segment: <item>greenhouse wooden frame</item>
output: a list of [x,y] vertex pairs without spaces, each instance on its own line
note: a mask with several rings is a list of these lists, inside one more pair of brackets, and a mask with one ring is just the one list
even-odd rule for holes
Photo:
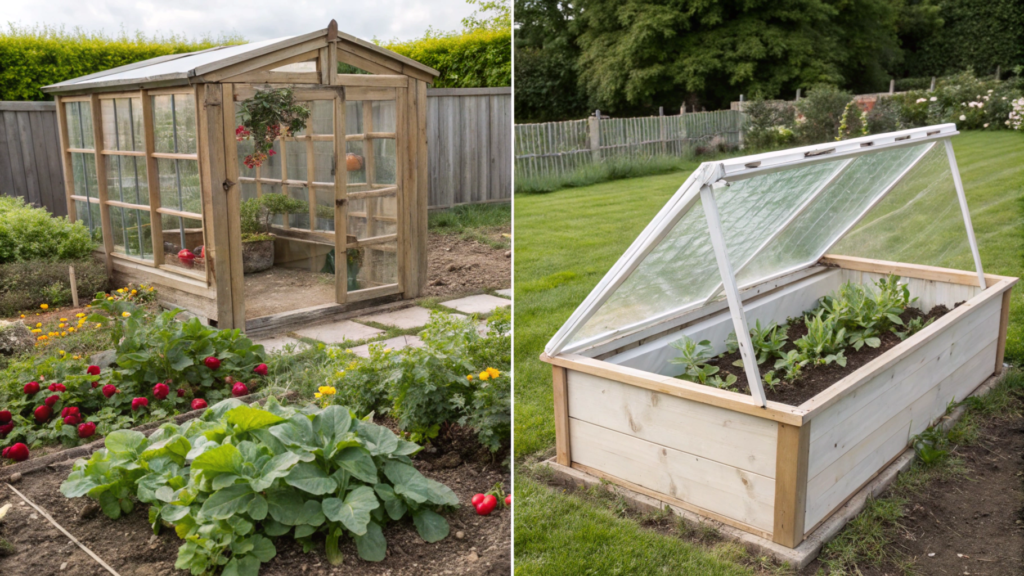
[[[427,187],[426,88],[440,72],[420,63],[337,30],[336,21],[325,29],[299,36],[160,57],[44,87],[56,100],[69,219],[75,221],[81,212],[90,228],[103,233],[98,255],[115,283],[145,283],[159,288],[162,301],[186,308],[218,327],[264,330],[316,316],[327,317],[387,302],[418,297],[427,282]],[[257,197],[262,186],[303,190],[309,202],[308,230],[289,225],[289,215],[272,229],[278,238],[344,254],[353,247],[365,252],[368,263],[380,251],[393,253],[384,264],[393,267],[394,280],[372,283],[349,292],[346,266],[336,267],[334,303],[258,318],[246,318],[242,267],[240,217],[243,186],[254,185]],[[240,174],[234,121],[237,103],[265,88],[291,88],[298,102],[328,102],[333,115],[333,131],[325,134],[306,133],[277,139],[280,147],[299,146],[307,150],[307,175],[300,178]],[[375,182],[373,141],[391,141],[387,146],[395,156],[394,181]],[[347,179],[346,146],[363,141],[367,182],[353,184]],[[203,267],[179,266],[163,247],[168,243],[185,247],[204,245]],[[315,180],[312,149],[333,141],[332,182]],[[394,110],[395,129],[374,130],[372,111],[378,102]],[[361,133],[346,133],[346,103],[361,102]],[[380,202],[366,200],[366,210],[349,210],[349,202],[377,198],[393,203],[395,214],[377,213],[372,207]],[[383,221],[394,232],[359,237],[347,225],[354,217],[369,235]],[[366,74],[338,74],[339,62],[361,69]],[[177,221],[172,232],[179,241],[170,241],[162,222]],[[329,196],[334,214],[330,220],[322,204]],[[156,115],[170,122],[155,126]]]
[[[1011,290],[1018,278],[984,274],[950,140],[956,126],[944,125],[705,164],[696,170],[549,343],[541,359],[552,365],[557,462],[793,549],[906,450],[912,437],[943,417],[950,401],[961,401],[994,374],[1002,373]],[[900,276],[925,310],[944,304],[951,311],[796,407],[765,399],[747,328],[748,321],[781,322],[801,314],[845,282],[868,283],[892,274]],[[825,185],[809,187],[806,201],[794,203],[795,216],[778,220],[784,229],[860,155],[914,145],[920,152],[900,168],[865,209],[845,220],[832,241],[813,259],[741,286],[729,258],[714,192],[733,182],[831,158],[837,165],[821,178]],[[976,270],[967,271],[835,254],[830,250],[931,151],[938,155],[944,145]],[[699,199],[721,281],[710,296],[585,338],[571,339]],[[723,342],[728,331],[735,331],[751,388],[750,394],[717,389],[651,371],[665,356],[668,345],[682,336]],[[781,232],[776,231],[739,265],[746,266]]]

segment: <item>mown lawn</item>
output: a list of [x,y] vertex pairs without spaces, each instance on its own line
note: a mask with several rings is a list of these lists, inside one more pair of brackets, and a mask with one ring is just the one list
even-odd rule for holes
[[[514,449],[517,460],[545,456],[554,445],[550,367],[537,359],[546,343],[683,181],[688,173],[679,173],[620,181],[535,195],[515,196],[515,424]],[[630,553],[657,555],[664,537],[683,563],[692,546],[671,537],[645,533],[634,521],[604,513],[588,502],[547,493],[533,480],[517,475],[516,547],[517,573],[580,573],[588,562],[607,567],[593,573],[633,572],[622,564]],[[1024,135],[1007,131],[963,133],[953,141],[986,273],[1023,276],[1024,223],[1021,218],[1024,191]],[[1008,363],[1024,364],[1024,288],[1014,291],[1006,355]],[[716,573],[683,564],[668,572],[692,574]],[[604,548],[595,543],[595,534],[606,534],[611,539]]]

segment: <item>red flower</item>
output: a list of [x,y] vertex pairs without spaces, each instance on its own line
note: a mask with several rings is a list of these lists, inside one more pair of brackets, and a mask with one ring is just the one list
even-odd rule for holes
[[92,388],[96,388],[99,386],[99,382],[98,381],[94,381],[93,383],[92,381]]
[[212,357],[207,357],[204,361],[205,366],[211,370],[217,371],[221,366],[221,362],[218,358],[210,356]]
[[33,381],[28,383],[24,387],[24,393],[27,395],[32,395],[38,393],[40,389],[39,383]]
[[276,155],[276,154],[275,150],[271,149],[268,151],[268,155],[271,156]]
[[170,391],[169,387],[163,383],[157,383],[153,389],[153,394],[156,399],[160,400],[164,400],[169,395]]
[[47,389],[53,392],[62,392],[66,391],[66,387],[60,383],[54,383],[49,385]]
[[78,436],[81,438],[88,438],[94,435],[96,430],[96,424],[92,422],[87,422],[78,426]]
[[63,424],[71,426],[76,426],[82,422],[82,416],[76,412],[63,418]]
[[109,398],[117,392],[117,390],[115,386],[111,384],[103,386],[101,390],[103,395],[107,398]]
[[0,456],[8,458],[17,462],[23,461],[29,459],[29,448],[23,443],[17,443],[5,449],[0,454]]
[[92,375],[99,375],[101,370],[99,366],[93,365],[89,365],[87,369],[87,374]]
[[249,391],[247,387],[244,383],[238,382],[232,387],[231,392],[234,397],[239,397],[248,395]]
[[60,399],[58,395],[53,395],[48,397],[44,400],[44,404],[48,407],[52,408]]
[[13,430],[15,425],[13,422],[4,425],[0,425],[0,438],[4,438]]
[[5,424],[9,423],[12,419],[12,415],[10,411],[6,410],[2,410],[0,413],[0,424]]
[[148,407],[148,399],[140,397],[133,399],[131,405],[133,411],[135,411],[142,407]]
[[197,398],[192,401],[191,406],[192,410],[196,410],[203,409],[207,407],[207,402],[201,398]]
[[179,388],[178,390],[177,388],[177,396],[180,397],[184,397],[186,393],[187,392],[183,389]]
[[34,416],[36,421],[41,424],[47,421],[51,418],[52,414],[52,408],[47,405],[37,407],[34,411]]
[[61,416],[63,419],[71,415],[79,414],[79,408],[75,407],[66,407],[62,409]]
[[260,376],[266,376],[268,372],[268,367],[264,362],[254,368],[254,373]]

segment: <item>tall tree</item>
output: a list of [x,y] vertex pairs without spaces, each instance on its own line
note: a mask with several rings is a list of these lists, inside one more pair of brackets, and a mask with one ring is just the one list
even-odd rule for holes
[[577,42],[579,20],[574,5],[564,0],[515,0],[515,97],[516,122],[537,122],[563,120],[587,115],[586,100],[578,83],[578,68],[579,50]]

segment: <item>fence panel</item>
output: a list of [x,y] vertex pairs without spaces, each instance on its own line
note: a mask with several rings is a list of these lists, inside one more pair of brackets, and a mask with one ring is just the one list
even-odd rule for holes
[[0,102],[0,195],[20,197],[37,206],[46,207],[54,216],[67,216],[67,205],[64,195],[64,181],[61,166],[54,102]]

